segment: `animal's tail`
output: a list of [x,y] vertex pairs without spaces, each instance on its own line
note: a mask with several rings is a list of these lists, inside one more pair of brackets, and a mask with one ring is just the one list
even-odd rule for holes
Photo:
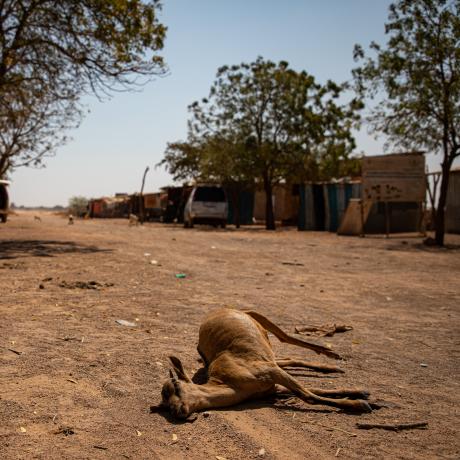
[[327,356],[338,359],[341,359],[341,356],[325,346],[292,336],[288,334],[283,331],[277,326],[262,315],[256,312],[252,311],[243,311],[250,316],[255,320],[264,328],[268,331],[274,334],[281,342],[299,346],[310,349],[314,351],[319,354],[324,354]]

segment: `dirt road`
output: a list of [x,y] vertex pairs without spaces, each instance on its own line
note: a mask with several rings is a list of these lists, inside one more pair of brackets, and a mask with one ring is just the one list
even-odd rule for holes
[[[448,236],[451,249],[423,249],[418,238],[347,238],[329,234],[281,230],[271,233],[258,228],[218,230],[204,227],[191,230],[158,224],[129,227],[125,220],[76,221],[72,227],[61,217],[41,213],[41,222],[24,212],[0,227],[0,458],[138,459],[355,458],[460,458],[459,414],[460,400],[459,356],[460,330],[460,237]],[[345,374],[327,376],[301,371],[294,372],[307,387],[364,387],[387,406],[370,414],[355,416],[328,407],[310,406],[298,400],[259,401],[199,415],[195,423],[177,423],[165,416],[149,413],[149,405],[159,402],[161,385],[167,375],[167,356],[172,352],[180,356],[191,373],[200,367],[196,348],[199,324],[206,312],[222,306],[257,309],[290,333],[299,325],[344,323],[354,330],[322,340],[344,356]],[[427,421],[429,428],[398,432],[357,429],[356,422],[397,423]],[[318,359],[307,350],[282,345],[272,338],[278,356]],[[120,325],[115,320],[134,322],[136,327]]]

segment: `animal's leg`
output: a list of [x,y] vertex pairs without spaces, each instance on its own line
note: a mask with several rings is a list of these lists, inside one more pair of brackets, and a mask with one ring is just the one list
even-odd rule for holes
[[209,365],[209,364],[204,354],[205,353],[202,353],[198,345],[197,350],[203,362],[205,368],[206,366],[206,369]]
[[344,371],[338,367],[334,366],[324,365],[320,363],[307,362],[307,361],[286,358],[284,359],[277,359],[276,364],[282,368],[291,366],[292,367],[300,367],[307,368],[315,370],[326,373],[333,373],[335,372],[340,373],[344,373]]
[[272,333],[282,342],[291,344],[310,349],[320,354],[324,354],[330,357],[340,359],[340,355],[339,355],[328,348],[324,346],[301,339],[290,335],[281,330],[280,328],[270,321],[265,317],[256,312],[250,311],[245,311],[246,314],[250,316],[258,322],[263,328]]
[[349,399],[334,399],[320,396],[305,388],[291,376],[286,372],[277,366],[270,371],[274,382],[287,388],[293,392],[297,397],[310,404],[322,404],[339,408],[350,411],[359,412],[371,412],[372,410],[371,406],[366,401],[359,399],[355,400]]
[[202,385],[196,385],[194,389],[196,392],[191,399],[195,400],[190,405],[190,413],[215,408],[226,407],[235,405],[247,399],[251,394],[231,387],[224,384],[216,384],[212,381]]
[[327,390],[321,389],[309,388],[308,390],[312,393],[317,394],[315,395],[333,398],[340,398],[361,399],[368,399],[370,395],[368,391],[364,390],[354,389],[335,389]]

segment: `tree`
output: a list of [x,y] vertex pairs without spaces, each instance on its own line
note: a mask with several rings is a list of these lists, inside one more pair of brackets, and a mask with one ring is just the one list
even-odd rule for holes
[[143,1],[137,0],[82,0],[77,2],[70,0],[5,0],[0,2],[0,118],[3,136],[0,140],[0,174],[4,174],[9,168],[40,163],[45,156],[50,154],[65,138],[61,135],[62,129],[76,126],[80,119],[79,101],[82,95],[91,93],[103,98],[118,90],[128,90],[145,83],[152,77],[166,72],[163,59],[156,53],[162,49],[166,28],[158,22],[157,11],[160,6],[158,0]]
[[450,170],[455,158],[460,154],[460,0],[401,0],[391,5],[385,33],[389,36],[385,49],[373,42],[370,47],[376,54],[376,58],[365,57],[362,47],[357,45],[354,52],[355,59],[364,61],[362,66],[353,71],[358,91],[377,100],[369,120],[375,132],[383,132],[387,137],[389,144],[406,149],[425,150],[442,153],[442,175],[439,199],[435,217],[436,234],[435,239],[438,245],[444,245],[445,222],[445,210]]
[[237,160],[232,162],[246,176],[262,184],[266,195],[266,229],[275,229],[272,195],[273,187],[282,180],[292,177],[303,178],[311,176],[311,166],[316,164],[319,156],[328,154],[340,147],[345,157],[354,144],[350,129],[359,118],[357,114],[360,104],[356,99],[341,107],[336,102],[347,87],[329,81],[323,86],[316,83],[313,77],[304,72],[297,72],[289,68],[288,63],[283,61],[277,64],[259,57],[254,63],[220,67],[208,98],[192,104],[189,108],[193,116],[189,124],[189,138],[209,146],[209,139],[218,139],[231,146]]
[[76,216],[81,217],[82,217],[87,213],[88,209],[88,204],[89,200],[86,198],[82,196],[74,196],[69,199],[68,204],[68,209],[70,213]]
[[245,152],[245,146],[237,143],[234,139],[224,139],[220,134],[213,137],[195,138],[190,136],[187,142],[168,143],[163,160],[156,165],[165,167],[175,181],[185,181],[192,180],[204,182],[215,182],[223,185],[227,192],[230,201],[233,207],[236,227],[240,227],[239,214],[239,193],[253,184],[253,178],[247,176],[247,169],[244,164]]
[[186,181],[190,179],[195,180],[203,179],[202,169],[203,155],[204,150],[203,147],[200,143],[191,141],[179,141],[177,142],[168,143],[163,158],[156,166],[165,166],[166,170],[172,175],[174,181]]
[[6,176],[9,171],[22,166],[40,166],[44,159],[52,154],[57,147],[66,141],[65,131],[78,125],[81,112],[76,102],[72,100],[62,101],[56,101],[44,94],[37,94],[32,91],[26,91],[24,84],[20,91],[10,91],[0,99],[0,178]]

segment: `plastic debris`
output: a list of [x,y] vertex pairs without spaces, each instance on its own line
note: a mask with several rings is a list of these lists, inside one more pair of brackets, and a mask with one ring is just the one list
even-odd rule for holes
[[135,327],[136,325],[135,323],[121,319],[117,320],[115,320],[116,323],[123,326],[131,327]]
[[186,278],[186,274],[182,273],[179,273],[175,275],[176,279],[182,279]]

